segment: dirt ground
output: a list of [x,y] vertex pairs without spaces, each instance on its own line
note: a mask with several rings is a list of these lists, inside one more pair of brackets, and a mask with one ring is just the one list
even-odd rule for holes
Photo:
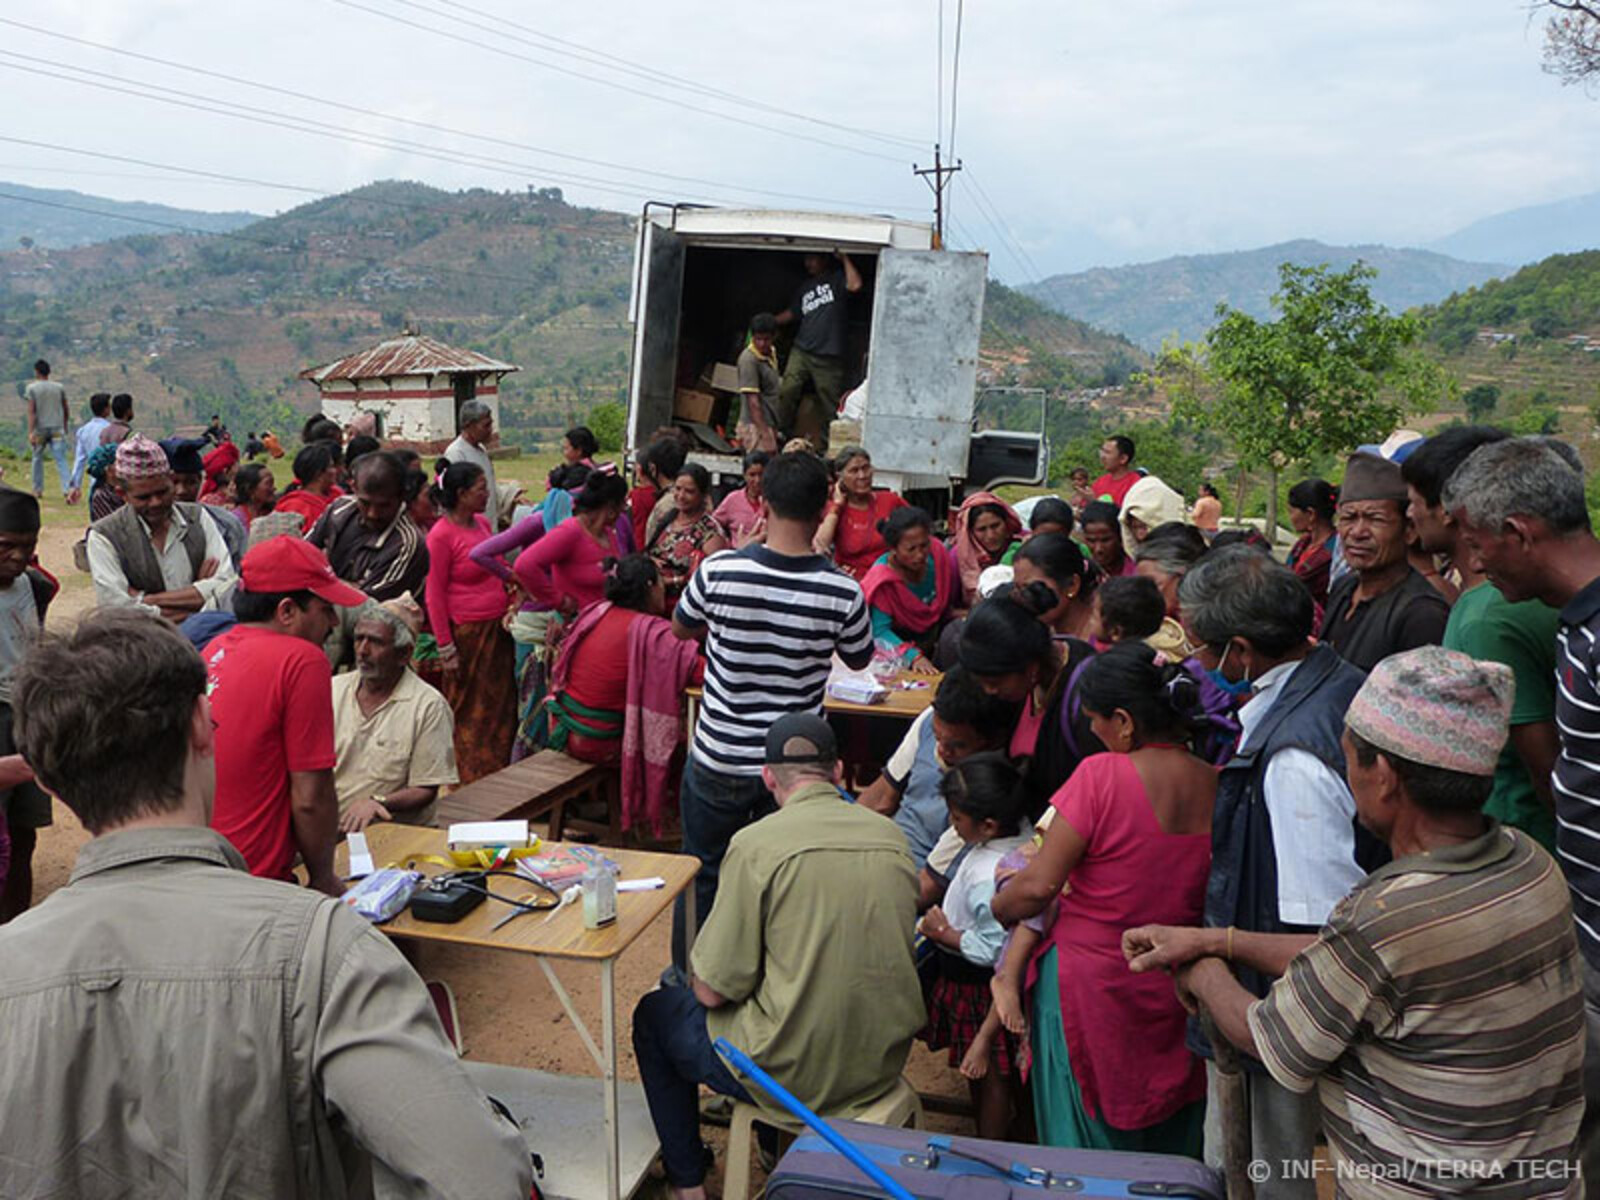
[[[447,980],[456,994],[467,1058],[572,1075],[597,1076],[599,1071],[532,958],[431,944],[417,946],[416,965],[425,978]],[[49,627],[57,630],[69,628],[94,602],[88,578],[73,567],[72,546],[82,536],[84,513],[47,496],[39,552],[40,562],[62,581],[62,591],[50,610]],[[638,1073],[631,1049],[630,1015],[639,998],[653,988],[670,958],[670,920],[663,916],[618,962],[616,975],[620,1068],[623,1079],[637,1080]],[[66,882],[78,849],[88,836],[68,809],[56,803],[54,824],[41,832],[35,863],[35,903]],[[923,1096],[939,1096],[964,1105],[967,1086],[945,1056],[916,1043],[905,1071],[908,1078]],[[593,1032],[599,1033],[599,971],[561,962],[554,967],[581,1014],[593,1016]],[[929,1113],[927,1125],[936,1131],[971,1135],[975,1131],[969,1117]],[[719,1159],[707,1187],[720,1197],[726,1133],[710,1127],[705,1132]],[[1319,1194],[1332,1195],[1327,1178],[1319,1179]],[[756,1165],[751,1185],[758,1188],[765,1179]]]
[[[456,993],[467,1057],[566,1074],[596,1076],[599,1072],[533,959],[438,945],[419,945],[416,963],[424,977],[446,980]],[[71,510],[47,496],[39,552],[40,562],[62,581],[62,591],[50,611],[49,627],[59,630],[69,628],[94,602],[88,577],[73,568],[72,547],[83,532],[84,509]],[[670,920],[663,917],[617,963],[619,1041],[623,1078],[638,1079],[629,1036],[631,1011],[641,996],[653,987],[670,959]],[[42,831],[35,861],[35,903],[66,882],[78,849],[88,836],[70,812],[57,802],[54,825]],[[965,1085],[953,1068],[918,1044],[906,1072],[920,1091],[965,1099]],[[558,964],[555,969],[582,1014],[594,1014],[593,1031],[599,1037],[599,972],[573,964]],[[719,1166],[710,1184],[720,1191],[722,1130],[708,1130],[708,1138],[719,1153]],[[971,1133],[971,1122],[956,1118],[934,1118],[941,1129]]]

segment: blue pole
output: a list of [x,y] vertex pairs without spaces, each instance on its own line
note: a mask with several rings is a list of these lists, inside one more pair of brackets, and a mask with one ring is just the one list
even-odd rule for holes
[[749,1077],[765,1092],[803,1122],[885,1191],[894,1200],[917,1200],[911,1193],[824,1122],[804,1104],[756,1064],[743,1052],[723,1038],[717,1038],[713,1046],[741,1072]]

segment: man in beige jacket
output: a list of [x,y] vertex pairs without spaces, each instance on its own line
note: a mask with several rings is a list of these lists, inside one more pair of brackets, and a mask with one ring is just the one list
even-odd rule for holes
[[0,1094],[7,1097],[0,1194],[6,1197],[236,1196],[337,1197],[367,1194],[378,1176],[386,1195],[527,1200],[532,1162],[516,1128],[497,1117],[446,1041],[421,982],[385,937],[344,905],[315,891],[248,875],[237,851],[207,825],[214,788],[214,732],[201,658],[169,624],[132,609],[92,613],[70,637],[42,641],[14,676],[19,745],[42,785],[71,808],[91,834],[67,886],[0,930]]

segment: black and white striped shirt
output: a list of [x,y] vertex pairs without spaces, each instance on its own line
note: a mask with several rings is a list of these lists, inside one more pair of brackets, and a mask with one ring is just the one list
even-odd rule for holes
[[756,775],[763,764],[765,733],[778,718],[794,712],[816,712],[820,707],[835,650],[847,666],[857,670],[871,661],[873,645],[870,623],[862,590],[854,580],[820,556],[786,556],[758,544],[739,551],[721,551],[702,562],[677,605],[675,620],[691,630],[705,629],[707,666],[703,701],[691,751],[704,767],[734,775]]
[[1571,890],[1580,948],[1589,965],[1600,970],[1600,582],[1598,578],[1582,590],[1561,610],[1557,639],[1557,686],[1555,716],[1561,745],[1552,780],[1556,807],[1558,856]]

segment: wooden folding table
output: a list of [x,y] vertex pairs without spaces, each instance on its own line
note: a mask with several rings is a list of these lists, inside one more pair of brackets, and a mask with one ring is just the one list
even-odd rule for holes
[[[621,881],[661,877],[666,886],[655,890],[619,893],[617,920],[607,927],[591,931],[583,926],[580,904],[572,904],[548,921],[546,913],[529,913],[493,930],[492,926],[510,911],[510,906],[488,899],[457,923],[443,924],[418,921],[407,911],[379,927],[390,936],[534,955],[556,996],[601,1071],[606,1153],[606,1200],[621,1200],[615,993],[615,960],[689,887],[700,865],[692,856],[605,847],[602,853],[621,864]],[[379,866],[445,853],[445,831],[421,827],[383,823],[370,826],[366,832],[373,860]],[[601,984],[601,1038],[598,1045],[550,964],[549,958],[599,963]],[[491,890],[509,896],[521,896],[533,888],[508,877],[490,877]],[[693,944],[695,915],[693,903],[686,905],[688,944]],[[335,865],[342,874],[348,872],[347,848],[341,844]],[[443,869],[425,864],[419,868],[431,874]]]

